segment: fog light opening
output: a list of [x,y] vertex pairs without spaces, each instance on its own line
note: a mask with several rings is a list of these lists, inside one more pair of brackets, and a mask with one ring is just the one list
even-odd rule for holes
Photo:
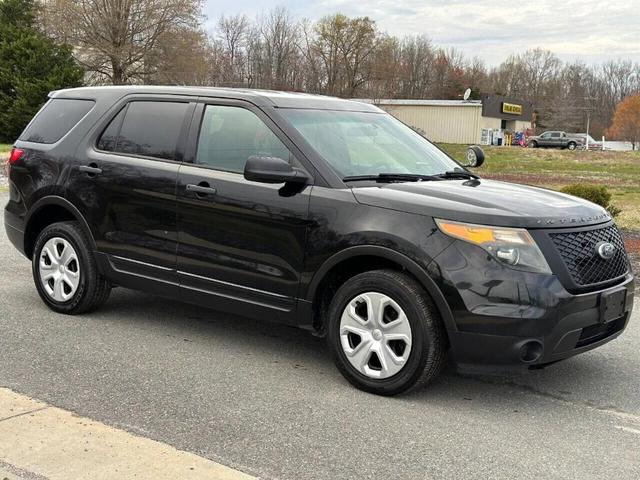
[[542,343],[536,340],[532,340],[524,343],[520,348],[520,360],[524,363],[531,363],[536,361],[540,359],[542,355],[543,351],[543,347]]

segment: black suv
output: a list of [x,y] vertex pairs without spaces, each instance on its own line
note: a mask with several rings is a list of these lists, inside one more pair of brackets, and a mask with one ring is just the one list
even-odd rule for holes
[[311,95],[227,89],[129,86],[73,89],[56,92],[23,132],[9,158],[10,198],[5,210],[6,231],[13,244],[32,261],[35,285],[44,302],[56,312],[78,314],[102,305],[115,285],[156,293],[216,309],[303,327],[325,336],[338,368],[351,383],[370,392],[391,395],[430,381],[442,369],[448,351],[459,365],[492,367],[540,367],[609,342],[625,329],[633,304],[633,277],[621,237],[608,212],[596,205],[558,192],[480,179],[405,125],[372,105]]

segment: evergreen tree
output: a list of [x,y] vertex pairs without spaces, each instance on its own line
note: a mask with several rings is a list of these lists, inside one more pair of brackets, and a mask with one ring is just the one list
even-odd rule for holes
[[0,78],[0,142],[12,143],[46,100],[49,91],[64,88],[81,86],[84,73],[76,64],[72,57],[71,46],[56,44],[37,29],[34,12],[35,5],[33,0],[0,0]]

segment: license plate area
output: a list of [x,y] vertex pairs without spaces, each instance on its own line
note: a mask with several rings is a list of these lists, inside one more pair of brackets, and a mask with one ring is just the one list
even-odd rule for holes
[[623,316],[625,311],[627,294],[627,288],[621,288],[621,289],[605,292],[601,294],[600,303],[600,321],[603,323],[607,323]]

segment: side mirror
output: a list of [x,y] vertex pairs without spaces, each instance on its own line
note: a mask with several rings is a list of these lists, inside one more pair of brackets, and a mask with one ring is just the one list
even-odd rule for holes
[[309,179],[306,173],[299,169],[294,168],[286,161],[278,157],[260,156],[255,155],[248,158],[244,170],[244,178],[250,181],[275,184],[282,183],[306,183]]
[[473,145],[468,148],[466,156],[467,163],[463,165],[464,167],[475,168],[479,167],[483,164],[485,160],[485,156],[484,152],[481,147]]

